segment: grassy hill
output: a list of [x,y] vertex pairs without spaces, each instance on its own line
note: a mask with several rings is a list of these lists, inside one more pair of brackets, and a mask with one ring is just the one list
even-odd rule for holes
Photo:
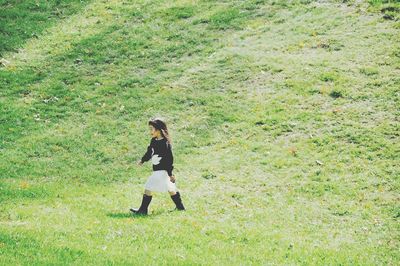
[[[0,92],[0,265],[101,265],[106,264],[199,265],[396,265],[400,263],[399,133],[400,41],[399,3],[395,1],[280,1],[266,0],[228,1],[116,1],[0,1]],[[134,164],[145,152],[149,139],[147,119],[160,115],[168,121],[173,140],[177,185],[181,192],[187,212],[169,212],[174,206],[168,194],[154,194],[149,217],[132,217],[127,210],[140,204],[144,183],[152,171],[149,163],[140,168]]]

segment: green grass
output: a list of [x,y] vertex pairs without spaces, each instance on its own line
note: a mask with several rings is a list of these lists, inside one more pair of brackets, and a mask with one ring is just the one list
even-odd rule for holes
[[[336,1],[331,2],[250,0],[246,1],[113,1],[69,1],[39,2],[41,16],[47,16],[62,6],[64,15],[40,22],[28,8],[37,2],[23,1],[8,7],[7,13],[27,14],[18,28],[7,27],[8,41],[1,42],[0,97],[0,265],[175,264],[182,265],[395,265],[399,263],[399,128],[400,42],[397,15],[390,19],[381,11],[384,6],[397,6],[398,2]],[[144,183],[151,171],[149,163],[140,169],[134,164],[144,153],[149,140],[146,120],[159,114],[167,119],[173,137],[177,185],[187,208],[186,212],[168,212],[175,206],[167,194],[156,194],[150,206],[150,217],[131,217],[127,209],[140,204]],[[1,20],[1,27],[11,22],[12,15],[8,15]],[[34,28],[41,32],[37,37],[28,37]]]
[[79,11],[90,1],[84,0],[74,0],[64,1],[60,0],[44,1],[17,1],[1,0],[0,3],[1,12],[0,21],[0,56],[2,56],[4,52],[16,51],[23,45],[26,40],[33,38],[39,38],[44,30],[53,25],[58,21],[71,15]]

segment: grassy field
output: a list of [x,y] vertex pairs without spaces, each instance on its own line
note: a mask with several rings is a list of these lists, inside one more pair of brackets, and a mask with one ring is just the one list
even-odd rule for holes
[[[399,133],[400,129],[400,3],[396,1],[298,1],[280,0],[214,1],[104,0],[82,1],[0,1],[0,265],[339,265],[398,265],[400,261]],[[151,172],[150,162],[139,168],[135,163],[143,154],[149,142],[147,119],[159,115],[167,119],[173,140],[176,178],[187,212],[169,212],[175,207],[168,194],[155,193],[148,217],[132,217],[127,210],[140,205],[144,183]]]

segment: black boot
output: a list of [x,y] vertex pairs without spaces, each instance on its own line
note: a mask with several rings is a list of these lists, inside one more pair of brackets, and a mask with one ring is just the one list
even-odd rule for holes
[[185,208],[183,204],[181,199],[179,191],[178,193],[177,191],[175,195],[171,195],[171,198],[174,202],[176,206],[176,209],[181,210],[185,210]]
[[143,194],[142,202],[141,205],[139,209],[135,209],[131,208],[130,211],[136,214],[140,214],[147,215],[148,213],[148,207],[152,199],[152,196],[149,196],[145,194]]

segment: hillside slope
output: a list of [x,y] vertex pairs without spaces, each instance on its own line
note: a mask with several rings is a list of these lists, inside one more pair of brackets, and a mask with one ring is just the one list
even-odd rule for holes
[[[395,265],[399,263],[399,123],[400,41],[397,3],[372,6],[366,2],[249,0],[245,1],[111,1],[87,1],[80,6],[72,5],[69,15],[42,29],[39,35],[24,42],[20,39],[12,43],[23,43],[21,50],[14,46],[4,53],[0,73],[0,264],[150,264],[187,264],[222,265],[230,264],[317,265]],[[177,184],[187,209],[185,213],[169,212],[174,206],[168,194],[156,194],[150,206],[151,216],[142,218],[131,217],[127,209],[140,204],[144,183],[151,170],[149,163],[140,169],[134,164],[143,154],[149,141],[147,120],[158,114],[167,119],[173,139]]]

